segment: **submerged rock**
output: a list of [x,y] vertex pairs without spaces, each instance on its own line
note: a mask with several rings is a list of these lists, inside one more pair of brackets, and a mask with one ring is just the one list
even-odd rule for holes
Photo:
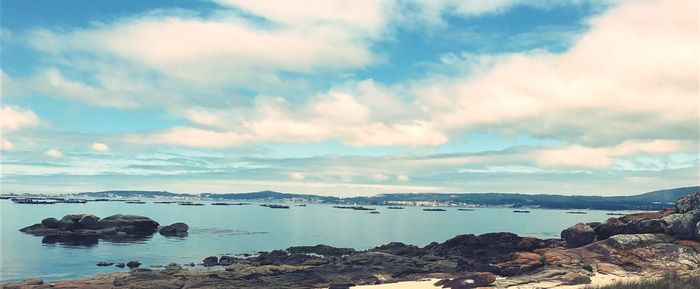
[[184,223],[179,222],[166,226],[164,226],[159,229],[159,233],[164,236],[176,236],[180,237],[187,236],[189,227],[188,225]]
[[107,266],[111,266],[115,263],[111,262],[102,261],[100,262],[99,262],[95,265],[102,267]]
[[138,261],[130,261],[126,263],[126,266],[131,269],[137,268],[143,263],[141,263]]

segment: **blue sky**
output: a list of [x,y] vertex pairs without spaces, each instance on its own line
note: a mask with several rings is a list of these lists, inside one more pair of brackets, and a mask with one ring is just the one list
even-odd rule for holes
[[283,5],[276,1],[203,0],[197,1],[30,1],[8,0],[2,3],[1,37],[2,101],[2,192],[66,192],[117,189],[168,190],[178,192],[242,192],[268,189],[281,191],[348,196],[395,192],[505,192],[620,195],[698,184],[698,50],[697,5],[694,1],[549,1],[455,1],[449,0],[311,1]]

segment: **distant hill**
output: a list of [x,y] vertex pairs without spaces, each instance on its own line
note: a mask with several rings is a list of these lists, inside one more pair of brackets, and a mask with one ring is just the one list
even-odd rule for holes
[[157,198],[194,197],[229,200],[242,200],[277,201],[294,199],[305,202],[376,205],[384,205],[396,202],[416,202],[423,201],[456,204],[471,204],[484,206],[529,207],[536,207],[558,209],[590,209],[613,210],[657,210],[672,206],[678,198],[700,190],[700,186],[655,191],[633,196],[616,196],[612,197],[592,196],[536,195],[509,193],[460,193],[452,194],[430,193],[408,193],[384,194],[368,197],[359,197],[343,198],[328,196],[321,196],[306,194],[293,194],[270,191],[265,191],[245,193],[224,193],[220,194],[204,193],[197,195],[172,193],[163,191],[111,191],[78,193],[77,196],[96,198]]
[[100,198],[112,198],[116,197],[125,198],[161,198],[184,197],[193,197],[197,195],[189,194],[183,194],[173,193],[165,191],[150,191],[112,190],[110,191],[90,192],[86,192],[76,193],[75,195],[79,197]]
[[691,187],[686,187],[654,191],[639,195],[626,197],[612,197],[612,199],[623,198],[621,199],[631,201],[650,202],[671,203],[675,203],[679,198],[692,193],[696,192],[700,190],[700,186],[695,186]]
[[337,197],[323,196],[312,195],[306,194],[298,194],[282,193],[268,190],[268,191],[253,192],[247,193],[221,193],[223,194],[205,193],[199,195],[204,198],[221,199],[244,200],[272,200],[293,199],[297,199],[312,200],[331,203],[336,202],[342,199]]

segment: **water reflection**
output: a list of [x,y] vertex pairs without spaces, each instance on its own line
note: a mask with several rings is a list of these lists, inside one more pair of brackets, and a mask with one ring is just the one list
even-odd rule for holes
[[42,244],[49,245],[58,245],[66,247],[84,247],[86,248],[93,247],[99,244],[100,240],[111,243],[132,244],[144,244],[152,239],[152,235],[148,235],[124,237],[110,237],[91,235],[87,236],[71,235],[56,235],[54,236],[44,236],[42,239]]

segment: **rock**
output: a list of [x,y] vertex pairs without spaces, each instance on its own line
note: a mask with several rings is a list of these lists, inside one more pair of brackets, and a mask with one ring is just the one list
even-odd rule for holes
[[75,223],[69,220],[61,220],[59,223],[59,227],[58,225],[59,230],[64,231],[71,231],[75,229]]
[[126,263],[126,266],[131,269],[137,268],[142,264],[138,261],[130,261]]
[[55,219],[57,218],[49,217],[51,218],[46,218],[42,220],[41,224],[47,228],[55,229],[59,227],[59,220]]
[[421,249],[418,247],[413,245],[409,245],[399,242],[392,242],[387,244],[373,248],[371,251],[376,251],[383,252],[395,255],[404,256],[416,256],[421,254]]
[[677,239],[672,236],[664,234],[625,234],[621,235],[617,235],[613,236],[606,240],[606,243],[612,247],[620,249],[628,249],[639,246],[646,245],[656,244],[661,243],[672,243]]
[[355,252],[355,250],[350,248],[337,248],[325,245],[318,245],[314,246],[301,246],[291,247],[287,249],[287,252],[292,253],[298,253],[309,254],[311,253],[326,256],[338,256],[347,255],[351,254]]
[[218,261],[219,265],[223,265],[223,266],[235,264],[237,261],[238,260],[234,257],[230,256],[221,256]]
[[627,224],[621,221],[617,218],[610,218],[603,224],[597,226],[594,230],[597,240],[604,240],[612,236],[620,234],[627,234],[629,231]]
[[619,218],[622,222],[627,223],[633,222],[634,221],[654,219],[660,219],[666,216],[674,213],[675,211],[671,209],[672,210],[667,210],[651,212],[645,212],[630,214],[623,216]]
[[695,238],[695,240],[700,241],[700,220],[697,224],[696,222]]
[[700,210],[693,210],[685,213],[673,219],[672,223],[669,224],[668,229],[668,233],[682,239],[694,239],[697,227],[697,223],[700,222]]
[[496,277],[494,274],[487,272],[477,272],[475,273],[471,273],[464,276],[454,278],[450,279],[444,279],[437,282],[433,285],[440,287],[445,288],[459,289],[466,288],[474,288],[487,286],[491,284],[496,281]]
[[[146,217],[141,216],[121,215],[116,215],[101,219],[95,215],[75,214],[65,216],[59,221],[54,218],[45,218],[41,223],[25,227],[19,230],[22,232],[38,236],[52,237],[44,240],[50,243],[65,243],[73,245],[92,245],[96,244],[98,239],[117,239],[121,241],[135,240],[142,239],[151,235],[158,229],[158,223]],[[178,230],[182,227],[177,226]]]
[[665,233],[667,230],[667,224],[663,220],[657,219],[639,219],[641,220],[636,220],[629,223],[627,227],[629,233],[639,234],[656,233]]
[[505,261],[494,265],[494,273],[505,276],[514,276],[529,273],[545,265],[542,261],[542,256],[538,254],[527,252],[516,252],[504,256]]
[[586,284],[590,284],[592,281],[590,277],[578,272],[570,272],[561,277],[561,281],[566,285],[575,285]]
[[84,215],[78,222],[78,226],[79,228],[90,229],[97,229],[98,227],[97,222],[98,222],[100,218],[93,215]]
[[691,194],[683,197],[678,200],[676,204],[676,211],[682,214],[696,210],[700,210],[700,191]]
[[43,280],[36,278],[31,278],[33,279],[28,279],[21,282],[20,284],[23,285],[41,285],[44,283]]
[[579,223],[569,228],[568,228],[561,232],[561,237],[566,241],[567,247],[573,248],[583,246],[592,243],[595,239],[596,235],[594,230],[588,225],[583,223]]
[[115,227],[120,227],[124,229],[123,231],[136,233],[141,234],[149,234],[155,232],[159,226],[159,224],[149,218],[141,216],[131,215],[126,215],[118,214],[101,219],[98,221],[98,225],[100,228]]
[[214,266],[218,265],[218,257],[214,256],[208,256],[210,257],[206,257],[203,261],[203,265],[206,266]]
[[175,223],[170,225],[161,227],[159,231],[160,234],[164,236],[185,236],[188,234],[187,232],[189,228],[188,224],[182,223]]
[[95,264],[98,266],[104,267],[105,266],[111,266],[115,263],[111,262],[102,261]]
[[68,214],[70,215],[66,215],[61,219],[62,223],[64,221],[69,222],[78,223],[81,218],[85,216],[85,214]]
[[126,266],[125,263],[117,263],[116,262],[115,267],[121,268],[124,268]]

